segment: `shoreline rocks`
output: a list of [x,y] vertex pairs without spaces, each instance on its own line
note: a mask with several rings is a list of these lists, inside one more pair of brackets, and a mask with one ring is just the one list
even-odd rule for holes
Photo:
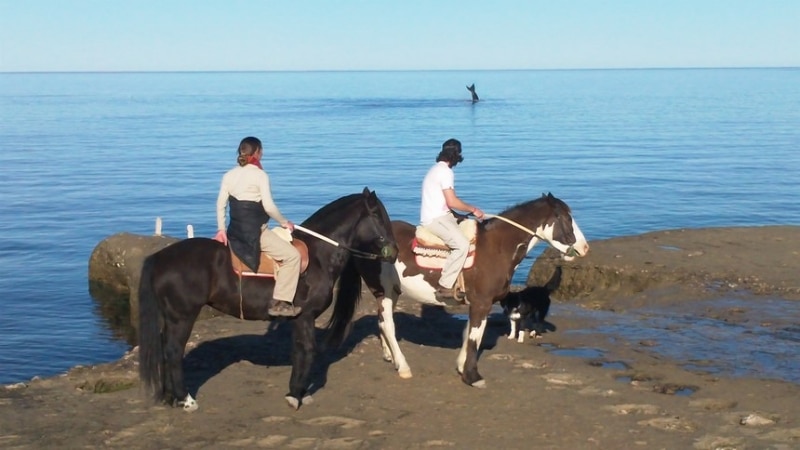
[[591,250],[586,257],[564,263],[555,249],[549,247],[537,258],[527,278],[527,286],[543,286],[558,265],[562,267],[562,282],[552,296],[565,300],[590,301],[601,307],[621,297],[644,297],[653,292],[670,292],[674,294],[713,295],[742,292],[758,295],[773,295],[791,299],[800,299],[800,252],[797,244],[800,240],[800,226],[765,226],[761,227],[733,227],[666,230],[590,242]]

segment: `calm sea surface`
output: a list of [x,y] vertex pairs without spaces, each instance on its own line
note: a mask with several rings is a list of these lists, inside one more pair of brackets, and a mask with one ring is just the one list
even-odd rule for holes
[[[190,223],[198,236],[212,236],[215,230],[214,204],[221,174],[235,164],[236,147],[243,136],[256,135],[265,142],[264,167],[271,175],[276,202],[290,219],[299,223],[324,204],[369,186],[382,198],[393,218],[417,222],[419,184],[446,139],[454,136],[463,142],[465,161],[456,170],[458,194],[491,214],[549,191],[567,202],[590,240],[675,228],[800,224],[800,69],[680,70],[220,73],[0,74],[0,368],[0,384],[60,373],[72,366],[115,360],[130,347],[115,332],[88,291],[87,271],[90,252],[102,239],[121,231],[152,235],[156,216],[164,218],[164,233],[181,237]],[[523,283],[533,257],[518,269],[514,283]],[[473,105],[465,85],[474,83],[482,101]]]

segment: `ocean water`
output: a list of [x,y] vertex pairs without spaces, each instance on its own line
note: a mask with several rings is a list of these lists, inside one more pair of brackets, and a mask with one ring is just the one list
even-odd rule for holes
[[[663,229],[784,224],[800,225],[800,69],[776,69],[338,72],[192,73],[0,73],[0,384],[61,373],[74,365],[114,361],[129,348],[89,294],[87,275],[89,255],[100,241],[120,231],[152,235],[156,216],[164,219],[164,234],[183,236],[189,223],[200,237],[215,232],[214,204],[221,174],[234,165],[238,140],[247,135],[259,136],[265,144],[264,167],[270,173],[275,200],[287,217],[298,223],[335,198],[369,187],[377,191],[393,219],[418,220],[419,183],[445,140],[454,136],[463,142],[465,161],[456,168],[457,193],[491,214],[549,191],[567,202],[590,241]],[[522,284],[540,245],[517,271],[514,281]],[[473,105],[465,85],[475,83],[482,101]]]

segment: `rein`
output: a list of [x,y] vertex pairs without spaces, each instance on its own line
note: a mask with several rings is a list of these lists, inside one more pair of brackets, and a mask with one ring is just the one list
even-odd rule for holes
[[495,218],[505,222],[541,240],[546,240],[545,238],[539,235],[535,232],[524,226],[502,216],[486,213],[483,215],[488,218]]
[[346,250],[352,253],[354,256],[372,260],[381,259],[382,257],[381,255],[360,251],[360,250],[348,247],[328,237],[311,230],[299,225],[295,225],[294,228],[298,230],[306,233],[323,241],[332,245]]
[[[502,216],[486,213],[483,215],[488,218],[495,218],[505,222],[543,241],[550,242],[549,240],[539,235],[535,232],[524,226],[520,224]],[[574,249],[571,245],[568,250],[565,254],[573,257],[572,253],[576,253]]]

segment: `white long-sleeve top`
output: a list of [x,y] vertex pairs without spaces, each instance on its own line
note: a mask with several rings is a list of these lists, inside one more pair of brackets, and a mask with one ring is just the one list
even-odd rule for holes
[[228,197],[232,196],[241,201],[252,201],[261,202],[266,213],[273,219],[283,226],[287,221],[276,206],[272,197],[269,178],[266,172],[254,165],[249,164],[235,167],[223,175],[216,205],[218,230],[226,230],[226,212],[228,204]]

